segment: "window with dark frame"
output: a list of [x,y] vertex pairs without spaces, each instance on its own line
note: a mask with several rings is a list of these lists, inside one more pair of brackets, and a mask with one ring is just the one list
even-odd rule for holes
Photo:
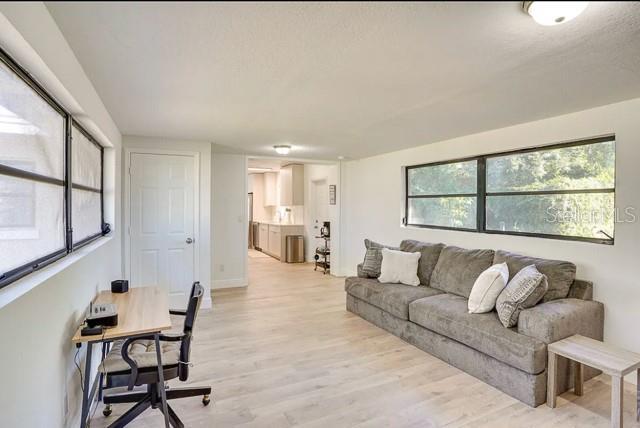
[[406,167],[406,189],[405,224],[411,226],[464,230],[473,232],[517,235],[613,244],[615,217],[615,136],[608,136],[574,142],[481,156],[474,158]]
[[437,163],[407,168],[407,225],[421,225],[449,229],[475,230],[477,225],[477,195],[478,189],[477,176],[478,164],[477,159],[466,160]]
[[67,254],[101,236],[103,229],[103,148],[21,67],[0,49],[0,288],[5,286],[63,257]]

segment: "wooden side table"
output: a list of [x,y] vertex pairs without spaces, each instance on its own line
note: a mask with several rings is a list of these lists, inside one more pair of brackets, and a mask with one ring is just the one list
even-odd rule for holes
[[[548,366],[547,405],[552,408],[556,407],[557,384],[556,376],[558,355],[569,359],[574,363],[574,390],[576,395],[583,395],[583,371],[582,366],[586,365],[597,369],[611,376],[612,389],[611,398],[611,427],[621,428],[623,424],[623,377],[636,370],[638,378],[638,398],[640,394],[640,354],[612,346],[596,340],[579,335],[575,335],[548,345]],[[640,421],[640,398],[637,400],[636,417]]]

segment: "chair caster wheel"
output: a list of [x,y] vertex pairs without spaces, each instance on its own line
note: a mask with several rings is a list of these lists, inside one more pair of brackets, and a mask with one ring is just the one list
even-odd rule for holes
[[109,404],[107,405],[106,405],[102,412],[105,417],[107,417],[111,415],[112,413],[112,408],[110,404]]
[[204,395],[202,401],[203,405],[206,406],[210,404],[210,396],[208,395]]

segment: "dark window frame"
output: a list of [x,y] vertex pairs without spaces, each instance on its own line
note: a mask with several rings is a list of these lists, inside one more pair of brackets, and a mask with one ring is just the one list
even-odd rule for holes
[[[487,178],[486,161],[491,158],[588,145],[612,141],[616,144],[615,134],[605,135],[605,136],[575,140],[568,142],[543,145],[514,150],[449,160],[408,166],[404,168],[405,184],[405,207],[404,216],[402,220],[404,226],[423,228],[449,230],[479,233],[492,234],[521,236],[612,245],[615,241],[615,229],[612,238],[598,238],[526,232],[502,231],[487,229],[486,220],[486,203],[487,197],[512,195],[527,196],[600,193],[614,193],[614,209],[616,205],[616,186],[615,177],[616,173],[614,165],[614,181],[613,188],[591,189],[550,190],[501,192],[487,192],[486,182]],[[446,164],[467,162],[473,160],[477,160],[477,194],[443,195],[409,196],[409,170]],[[447,197],[459,196],[469,197],[476,196],[477,222],[475,229],[408,223],[409,200],[420,197],[424,198]]]
[[[100,189],[75,183],[74,184],[71,178],[71,191],[74,189],[100,193],[100,213],[101,217],[100,221],[101,225],[104,225],[104,195],[103,191],[104,187],[104,149],[85,129],[82,125],[72,118],[72,127],[76,127],[88,140],[91,143],[99,149],[100,153]],[[74,250],[88,244],[103,235],[102,230],[99,232],[84,238],[77,242],[73,243],[73,237],[71,236],[70,246]],[[72,211],[73,210],[69,209],[69,217],[70,223],[73,227],[73,222],[71,221]],[[70,139],[69,149],[71,154],[73,142],[71,136]],[[73,135],[72,131],[69,135]],[[69,201],[71,201],[71,197],[69,197]]]
[[405,169],[405,215],[403,222],[405,226],[420,227],[445,230],[451,230],[475,232],[477,228],[461,228],[449,226],[429,225],[408,223],[409,201],[411,199],[447,198],[475,197],[478,205],[479,201],[478,187],[476,187],[476,193],[437,194],[431,195],[409,195],[409,171],[413,169],[418,169],[427,167],[431,167],[464,162],[476,161],[477,171],[480,169],[480,157],[476,156],[451,160],[434,162],[432,163],[408,166]]
[[[60,249],[6,272],[0,272],[0,289],[59,260],[74,251],[104,235],[104,149],[72,116],[62,105],[55,100],[33,76],[0,47],[0,62],[17,76],[52,108],[61,115],[65,123],[64,150],[63,158],[64,166],[64,178],[60,179],[0,164],[0,175],[23,179],[33,182],[40,182],[63,187],[64,199],[64,230],[65,236],[63,236],[64,247]],[[72,126],[76,126],[88,139],[100,149],[101,168],[100,189],[84,189],[100,193],[101,215],[101,232],[88,237],[77,243],[73,244],[72,216],[71,218],[72,189],[78,186],[72,184],[71,168]]]

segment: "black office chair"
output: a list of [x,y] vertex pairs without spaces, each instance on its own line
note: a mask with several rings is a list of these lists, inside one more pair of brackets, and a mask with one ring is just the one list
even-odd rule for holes
[[[131,338],[115,343],[100,366],[100,370],[107,375],[107,388],[126,385],[129,392],[136,386],[147,385],[146,391],[138,391],[104,395],[103,402],[106,406],[103,412],[105,416],[111,415],[111,405],[118,403],[137,403],[109,427],[123,427],[132,421],[149,407],[162,410],[160,388],[166,388],[159,382],[154,335]],[[190,351],[193,328],[205,289],[196,281],[192,286],[187,311],[171,310],[171,314],[185,316],[184,325],[182,334],[160,335],[163,375],[165,381],[176,378],[184,381],[188,380]],[[210,402],[211,387],[186,387],[188,388],[165,389],[166,400],[199,396],[203,396],[202,402],[206,407]],[[172,426],[178,428],[185,426],[171,407],[167,405],[168,419]]]

